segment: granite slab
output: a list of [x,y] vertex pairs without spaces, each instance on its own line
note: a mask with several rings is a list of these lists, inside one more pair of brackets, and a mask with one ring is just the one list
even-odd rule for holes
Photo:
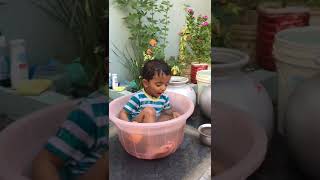
[[[109,136],[109,170],[110,174],[109,176],[110,180],[118,180],[122,179],[131,180],[155,180],[153,179],[162,180],[197,180],[203,178],[206,173],[207,177],[211,167],[211,148],[201,144],[198,137],[199,135],[196,129],[187,125],[185,129],[185,133],[184,140],[176,152],[164,158],[155,160],[144,160],[138,159],[128,154],[123,148],[119,142],[115,127],[110,127]],[[210,172],[208,176],[211,176]]]

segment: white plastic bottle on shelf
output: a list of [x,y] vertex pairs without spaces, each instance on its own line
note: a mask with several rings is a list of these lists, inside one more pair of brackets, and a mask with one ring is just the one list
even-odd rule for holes
[[9,63],[8,58],[7,45],[5,37],[0,35],[0,84],[5,81],[9,79]]
[[116,88],[117,86],[118,88],[118,79],[117,74],[112,74],[112,89],[115,90]]
[[108,85],[110,90],[111,88],[112,90],[112,77],[110,72],[108,77],[109,79]]
[[22,80],[27,80],[28,78],[28,65],[27,61],[25,44],[25,40],[21,39],[15,39],[17,40],[12,40],[9,42],[10,46],[10,50],[11,68],[10,74],[11,76],[11,87],[14,89],[16,89],[19,84]]

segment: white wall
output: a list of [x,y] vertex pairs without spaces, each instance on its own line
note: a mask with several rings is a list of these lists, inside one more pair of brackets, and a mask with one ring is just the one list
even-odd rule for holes
[[[196,14],[206,15],[209,17],[209,23],[211,20],[211,0],[170,0],[173,5],[169,12],[170,20],[169,28],[168,37],[167,36],[169,42],[167,48],[165,49],[166,57],[174,56],[178,56],[179,38],[178,33],[182,28],[185,23],[185,19],[184,4],[189,4],[194,9]],[[114,73],[118,73],[119,80],[121,81],[126,79],[131,80],[130,76],[127,71],[119,62],[118,58],[112,51],[112,42],[116,45],[121,48],[126,44],[129,36],[128,30],[122,19],[126,14],[113,4],[113,0],[110,0],[109,3],[109,47],[110,47],[109,51],[110,57],[109,72]]]
[[69,62],[79,55],[77,42],[70,31],[61,24],[31,3],[31,0],[0,0],[0,2],[6,2],[7,4],[3,6],[0,6],[0,31],[5,35],[7,40],[22,38],[26,40],[26,44],[28,59],[30,63],[42,63],[51,57],[55,57],[64,62]]

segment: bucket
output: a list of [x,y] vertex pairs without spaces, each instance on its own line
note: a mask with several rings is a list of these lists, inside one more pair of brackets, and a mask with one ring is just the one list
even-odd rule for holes
[[258,17],[257,34],[256,55],[256,59],[260,66],[267,70],[276,71],[275,59],[272,55],[273,45],[275,38],[276,33],[282,30],[291,28],[296,27],[301,27],[309,25],[309,18],[310,16],[308,8],[290,6],[285,8],[281,8],[280,4],[276,3],[266,3],[260,5],[258,9]]
[[285,136],[286,132],[285,127],[284,117],[286,112],[288,99],[291,94],[298,85],[306,79],[311,77],[320,71],[320,66],[316,61],[320,59],[320,37],[319,35],[320,31],[320,27],[309,26],[309,27],[287,29],[276,34],[274,47],[273,48],[273,54],[276,60],[276,64],[278,71],[278,131]]
[[211,85],[211,70],[202,70],[198,71],[196,76],[197,84],[197,102],[199,105],[200,96],[204,87]]
[[191,83],[196,84],[197,84],[196,76],[198,71],[205,70],[207,70],[209,65],[205,63],[192,63],[191,66]]

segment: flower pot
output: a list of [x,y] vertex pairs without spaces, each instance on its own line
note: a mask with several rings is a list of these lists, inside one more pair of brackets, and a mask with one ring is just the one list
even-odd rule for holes
[[310,16],[308,8],[300,7],[293,7],[279,8],[282,7],[278,4],[262,4],[258,9],[258,19],[257,34],[256,55],[256,59],[260,66],[267,70],[276,71],[276,67],[274,57],[273,59],[272,51],[275,34],[282,30],[287,29],[293,27],[298,27],[305,26],[309,25],[309,18]]
[[196,76],[198,71],[203,70],[207,70],[209,65],[206,63],[192,63],[191,66],[191,82],[195,84],[197,84]]
[[188,80],[188,82],[190,82],[191,72],[191,65],[188,65],[188,66],[182,69],[181,70],[181,75],[182,77],[186,77]]
[[166,91],[169,92],[174,92],[183,95],[187,97],[196,105],[196,94],[193,88],[189,85],[186,83],[189,81],[188,78],[180,76],[172,76],[169,82],[169,84]]
[[215,59],[214,63],[219,61],[219,63],[213,65],[214,67],[213,75],[214,79],[213,84],[213,100],[222,102],[228,104],[232,105],[250,114],[260,127],[264,128],[269,138],[271,138],[273,131],[273,108],[271,100],[264,87],[260,83],[256,82],[241,71],[241,68],[248,63],[249,56],[244,53],[237,50],[222,48],[212,48],[212,53]]

